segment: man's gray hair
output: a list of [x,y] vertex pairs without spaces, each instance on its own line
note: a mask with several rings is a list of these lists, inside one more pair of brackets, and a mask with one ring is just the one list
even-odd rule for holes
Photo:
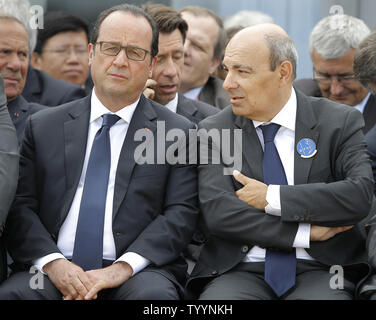
[[270,33],[265,35],[265,40],[268,47],[270,51],[270,67],[272,72],[284,61],[289,61],[292,65],[293,77],[293,81],[296,77],[297,71],[298,55],[296,47],[293,41],[288,36],[284,36],[276,33]]
[[344,56],[351,48],[356,49],[360,43],[370,32],[370,30],[362,20],[351,16],[340,14],[342,15],[336,14],[324,18],[318,22],[311,33],[309,41],[309,45],[311,56],[315,49],[324,59],[335,59]]
[[224,26],[225,30],[227,30],[231,28],[243,28],[263,23],[274,23],[274,21],[272,17],[262,12],[258,11],[246,10],[242,10],[231,16],[224,21]]
[[30,4],[28,0],[0,0],[0,18],[7,18],[16,20],[21,23],[24,27],[29,39],[29,55],[33,52],[36,45],[37,37],[37,30],[30,27],[30,21],[32,16],[30,12]]

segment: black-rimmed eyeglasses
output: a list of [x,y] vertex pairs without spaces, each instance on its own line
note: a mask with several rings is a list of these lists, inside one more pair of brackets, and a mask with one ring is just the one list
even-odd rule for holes
[[106,55],[113,56],[117,56],[123,48],[125,51],[126,55],[128,59],[136,61],[143,61],[148,53],[150,53],[150,51],[134,46],[123,46],[118,43],[114,42],[110,42],[100,41],[93,44],[99,44],[100,46],[100,52]]

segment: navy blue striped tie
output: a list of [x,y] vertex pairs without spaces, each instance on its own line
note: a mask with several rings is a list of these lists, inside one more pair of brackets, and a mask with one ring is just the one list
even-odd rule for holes
[[[274,291],[278,297],[282,296],[286,292],[295,285],[296,271],[296,256],[295,249],[290,253],[281,252],[269,249],[267,249],[265,259],[265,280]],[[274,142],[275,135],[281,126],[273,123],[268,125],[260,126],[263,133],[265,146],[264,150],[263,165],[263,169],[264,183],[268,185],[270,184],[279,185],[287,185],[287,181],[284,169]]]
[[104,221],[107,191],[111,162],[111,151],[109,131],[111,127],[121,118],[114,114],[104,114],[102,127],[98,131],[94,139],[87,168],[80,208],[72,260],[76,264],[83,268],[85,271],[102,268],[103,252],[103,239]]

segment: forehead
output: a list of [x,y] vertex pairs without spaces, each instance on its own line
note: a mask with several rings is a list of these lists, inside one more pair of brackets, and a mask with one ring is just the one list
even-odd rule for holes
[[28,46],[28,37],[26,32],[23,26],[18,22],[14,20],[10,19],[0,19],[0,41],[5,43],[10,46],[15,45],[17,42],[17,45],[23,45]]
[[127,45],[131,44],[135,45],[139,45],[143,47],[151,47],[152,35],[152,29],[145,17],[141,16],[136,16],[128,12],[116,11],[107,16],[102,23],[100,27],[97,41],[110,41],[119,42]]
[[265,64],[269,65],[269,51],[264,40],[259,40],[242,37],[236,37],[231,40],[226,48],[223,63],[228,67],[232,67],[240,65],[247,66],[251,67],[256,69],[258,65],[259,66]]
[[87,44],[88,39],[85,31],[67,31],[65,32],[61,32],[51,37],[47,40],[46,44],[51,43],[58,43],[62,42],[67,43],[73,43],[78,42],[82,43]]
[[355,50],[351,48],[344,56],[338,58],[332,59],[325,59],[315,50],[313,51],[312,58],[313,65],[316,70],[324,73],[333,74],[349,72],[353,72],[353,63],[355,52]]
[[181,32],[177,29],[170,33],[160,33],[159,36],[159,54],[165,52],[179,50],[183,50],[184,46],[183,42],[183,38]]
[[212,17],[208,16],[196,16],[188,12],[182,12],[182,17],[187,23],[189,27],[188,29],[187,36],[188,37],[194,38],[199,41],[209,41],[213,43],[217,40],[219,31],[219,27],[216,22]]

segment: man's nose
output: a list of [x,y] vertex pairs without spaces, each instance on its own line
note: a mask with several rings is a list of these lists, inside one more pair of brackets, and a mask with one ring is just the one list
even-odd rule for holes
[[333,77],[330,86],[330,91],[332,95],[340,95],[344,88],[342,84],[339,82],[337,78],[333,79]]
[[117,56],[115,58],[113,62],[113,64],[119,67],[124,66],[128,66],[129,62],[129,60],[124,49],[121,49]]

